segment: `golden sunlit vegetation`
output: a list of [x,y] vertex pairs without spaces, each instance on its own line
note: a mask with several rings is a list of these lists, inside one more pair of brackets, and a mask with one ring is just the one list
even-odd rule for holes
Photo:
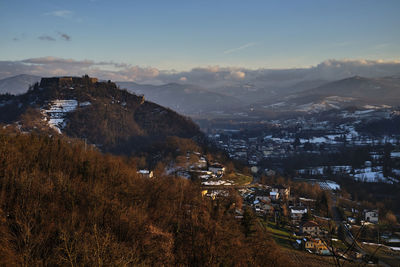
[[0,265],[43,266],[67,265],[74,266],[108,266],[112,265],[125,266],[129,265],[156,266],[272,266],[287,265],[271,236],[257,222],[256,217],[249,217],[241,222],[234,218],[234,198],[212,200],[201,196],[200,189],[188,180],[162,176],[152,179],[138,178],[135,160],[103,154],[79,141],[31,134],[20,134],[10,133],[0,130]]

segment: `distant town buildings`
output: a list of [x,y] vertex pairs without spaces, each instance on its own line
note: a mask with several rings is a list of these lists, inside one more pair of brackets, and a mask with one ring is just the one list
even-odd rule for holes
[[[348,176],[358,181],[367,182],[377,182],[392,183],[400,179],[400,166],[394,167],[391,172],[383,172],[382,165],[383,151],[372,147],[379,144],[391,143],[396,146],[400,141],[400,135],[396,134],[377,136],[373,136],[362,130],[365,124],[373,121],[391,118],[400,114],[395,108],[382,108],[366,107],[359,110],[341,110],[327,115],[322,119],[317,116],[308,118],[302,117],[284,119],[268,120],[263,121],[266,130],[261,130],[250,136],[246,131],[218,128],[214,128],[210,131],[208,137],[218,147],[225,150],[232,159],[238,160],[250,166],[252,170],[257,170],[257,175],[273,176],[285,173],[287,166],[282,166],[282,160],[304,154],[321,155],[340,153],[344,147],[348,148],[361,147],[371,147],[371,159],[365,161],[362,167],[355,168],[351,162],[341,165],[332,165],[323,163],[319,166],[315,166],[313,161],[296,170],[297,175],[304,178],[325,177],[332,175]],[[394,160],[400,159],[400,152],[394,149],[389,156]],[[333,183],[329,183],[321,186],[329,186]]]

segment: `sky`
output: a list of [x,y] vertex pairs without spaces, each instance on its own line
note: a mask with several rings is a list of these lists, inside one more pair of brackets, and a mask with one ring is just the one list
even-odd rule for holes
[[400,1],[396,0],[314,0],[293,1],[263,0],[238,1],[234,0],[169,1],[141,0],[68,0],[0,0],[0,61],[9,62],[18,62],[40,58],[53,58],[83,62],[84,60],[95,62],[100,69],[112,71],[126,65],[166,71],[188,71],[194,68],[214,66],[254,69],[263,68],[271,69],[294,68],[314,66],[328,59],[346,59],[400,61]]

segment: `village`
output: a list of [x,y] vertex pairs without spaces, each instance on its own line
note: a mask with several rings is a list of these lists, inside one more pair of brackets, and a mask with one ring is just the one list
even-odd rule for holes
[[[192,152],[188,151],[185,157],[170,165],[166,170],[168,174],[197,182],[201,187],[203,197],[215,201],[228,198],[233,195],[239,196],[242,204],[233,206],[232,212],[237,220],[244,221],[250,213],[257,217],[259,221],[272,235],[278,244],[289,249],[318,256],[331,256],[350,261],[359,261],[370,256],[372,261],[377,259],[371,256],[369,250],[379,245],[385,253],[400,256],[400,241],[399,228],[389,229],[381,223],[380,218],[385,218],[386,214],[380,214],[379,209],[370,209],[343,196],[340,185],[333,181],[316,179],[299,179],[291,181],[278,178],[275,172],[269,172],[270,179],[260,180],[255,171],[252,175],[241,174],[228,169],[221,163],[208,161],[207,157],[198,152]],[[149,170],[138,170],[139,174],[147,178],[154,178],[153,172]]]
[[[266,121],[264,128],[251,131],[247,130],[214,128],[208,131],[208,138],[218,147],[226,151],[230,158],[237,160],[256,168],[259,175],[263,174],[268,175],[277,173],[309,178],[314,176],[319,177],[327,177],[333,174],[347,177],[358,181],[369,182],[398,183],[400,176],[400,135],[396,134],[378,135],[372,135],[361,130],[363,125],[374,120],[391,118],[399,115],[396,110],[357,110],[352,112],[344,111],[322,118],[313,117],[306,119],[302,118],[275,120]],[[365,153],[360,157],[349,159],[340,156],[351,151],[361,151]],[[335,161],[331,160],[336,155]],[[299,158],[303,159],[300,163]],[[386,169],[389,165],[390,170]]]
[[[370,185],[398,185],[400,180],[400,135],[373,136],[361,131],[357,124],[364,123],[377,118],[388,118],[394,115],[393,111],[373,111],[340,112],[345,121],[334,121],[313,119],[279,120],[271,121],[268,130],[250,132],[231,129],[214,129],[207,137],[217,147],[225,151],[228,157],[248,167],[247,173],[241,173],[232,167],[208,158],[199,152],[187,151],[186,155],[178,158],[166,167],[165,173],[193,181],[201,187],[203,197],[217,202],[235,197],[241,200],[232,207],[235,218],[245,224],[249,216],[255,216],[279,245],[286,249],[320,257],[329,256],[345,261],[378,263],[390,259],[400,260],[400,230],[397,215],[379,205],[358,200],[347,192],[347,182],[353,181],[355,187],[361,184]],[[140,170],[141,175],[149,178],[153,177],[152,171]],[[324,161],[334,154],[339,160],[335,162]],[[292,164],[300,159],[300,165]],[[348,159],[357,159],[355,163]],[[352,155],[346,159],[346,154]]]

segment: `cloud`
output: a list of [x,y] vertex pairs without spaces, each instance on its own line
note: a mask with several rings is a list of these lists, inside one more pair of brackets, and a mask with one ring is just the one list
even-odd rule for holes
[[343,78],[349,77],[357,75],[367,77],[379,77],[400,74],[400,60],[394,60],[388,61],[382,60],[352,59],[343,59],[341,60],[331,59],[322,62],[313,68],[321,78],[332,80],[334,78],[338,79]]
[[49,15],[51,16],[63,18],[67,18],[72,16],[73,12],[69,10],[56,10],[54,11],[53,11],[45,13],[45,15]]
[[185,77],[184,83],[195,84],[210,89],[224,87],[226,88],[245,85],[250,85],[259,88],[274,88],[276,89],[289,86],[296,86],[305,82],[310,81],[324,80],[329,81],[337,80],[357,75],[368,77],[380,77],[400,74],[400,61],[367,60],[365,59],[347,59],[339,60],[331,59],[314,66],[306,68],[280,69],[258,69],[254,70],[242,68],[213,66],[209,67],[195,68],[189,71],[179,72],[167,72],[161,71],[157,79],[163,83],[178,82],[183,82],[180,78]]
[[[49,56],[46,57],[43,57],[26,59],[21,61],[22,63],[26,63],[40,65],[47,65],[54,64],[61,65],[82,66],[89,66],[97,64],[94,61],[90,60],[81,60],[67,59]],[[107,64],[105,62],[101,64]]]
[[[56,38],[52,36],[48,35],[42,35],[38,37],[39,40],[46,41],[56,41]],[[65,33],[60,32],[56,33],[58,34],[60,39],[65,41],[69,41],[71,40],[71,36]]]
[[70,41],[71,39],[71,38],[68,34],[59,32],[58,33],[62,39],[66,41]]
[[316,66],[338,66],[342,65],[353,66],[371,66],[386,65],[399,64],[400,60],[385,60],[379,59],[375,60],[359,59],[344,59],[338,60],[334,59],[330,59],[324,61],[318,65]]
[[243,71],[233,71],[230,73],[230,77],[234,79],[239,80],[244,79],[246,75],[245,74]]
[[239,47],[234,48],[226,50],[222,53],[226,54],[229,54],[240,51],[241,50],[251,47],[256,45],[256,43],[252,42],[251,43],[247,43]]
[[106,61],[96,62],[92,60],[78,60],[61,58],[49,56],[47,57],[30,58],[18,61],[0,61],[0,78],[21,74],[30,74],[44,77],[49,76],[71,75],[76,76],[80,76],[84,74],[88,74],[92,76],[107,80],[122,81],[153,82],[161,82],[156,80],[160,73],[160,72],[157,68],[133,66],[129,64],[109,62]]
[[119,63],[108,61],[79,60],[49,56],[45,57],[31,58],[17,61],[0,61],[0,78],[21,74],[30,74],[44,77],[66,75],[80,76],[86,74],[106,80],[121,81],[134,81],[139,83],[162,84],[174,82],[180,82],[198,85],[208,89],[236,87],[245,85],[249,85],[259,88],[272,88],[276,89],[287,86],[293,86],[306,81],[327,80],[338,80],[356,75],[368,77],[380,77],[400,74],[400,61],[390,61],[357,59],[327,60],[313,67],[297,69],[260,69],[252,70],[243,68],[214,66],[197,68],[181,72],[160,70],[153,67],[142,67],[124,63]]
[[56,39],[50,36],[46,35],[41,35],[43,36],[39,36],[38,39],[44,41],[56,41]]
[[220,71],[220,67],[218,66],[208,66],[210,67],[202,68],[197,69],[200,70],[204,70],[208,72],[215,73]]

